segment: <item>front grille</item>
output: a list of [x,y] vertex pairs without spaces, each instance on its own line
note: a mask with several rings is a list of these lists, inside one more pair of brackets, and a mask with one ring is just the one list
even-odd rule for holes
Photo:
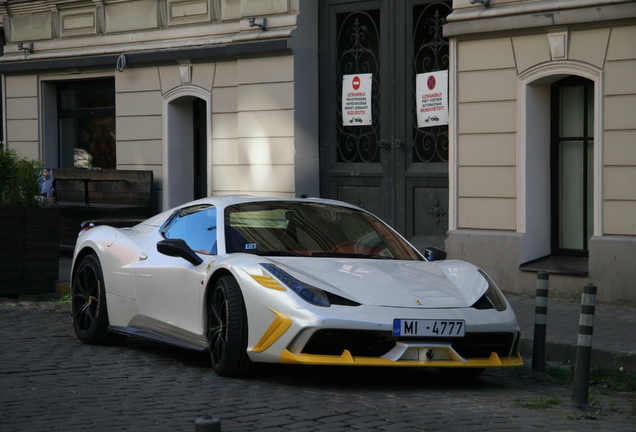
[[379,332],[355,330],[320,330],[315,333],[304,347],[303,353],[308,354],[331,355],[341,355],[344,350],[349,350],[352,356],[379,357],[391,350],[395,345],[395,341],[390,332]]
[[393,337],[391,332],[380,332],[357,330],[344,330],[330,329],[317,331],[310,339],[303,349],[303,354],[328,355],[341,355],[344,350],[348,350],[352,356],[373,357],[379,357],[385,354],[395,347],[397,341],[410,342],[451,342],[453,348],[464,358],[488,358],[493,351],[500,357],[507,357],[511,355],[516,355],[517,344],[513,347],[515,340],[514,333],[468,333],[462,338],[399,338]]
[[[460,355],[466,358],[480,358],[489,357],[493,351],[500,357],[507,357],[511,355],[514,341],[514,333],[467,333],[465,337],[457,340],[453,341],[452,346]],[[512,355],[516,355],[515,351]]]

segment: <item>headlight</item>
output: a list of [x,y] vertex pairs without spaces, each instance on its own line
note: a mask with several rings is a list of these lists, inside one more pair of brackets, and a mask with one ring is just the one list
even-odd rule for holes
[[330,302],[327,297],[324,291],[320,289],[307,284],[300,281],[290,275],[275,265],[265,263],[261,263],[260,265],[287,287],[298,295],[304,300],[316,306],[327,307],[331,306]]
[[490,309],[494,308],[498,311],[504,311],[507,307],[505,299],[503,295],[496,285],[492,280],[484,271],[480,269],[479,272],[486,280],[489,286],[487,290],[483,296],[471,307],[478,309]]

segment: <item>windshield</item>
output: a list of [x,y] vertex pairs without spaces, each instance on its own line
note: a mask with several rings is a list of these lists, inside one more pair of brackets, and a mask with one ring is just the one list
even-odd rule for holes
[[366,212],[330,204],[311,202],[264,202],[240,204],[229,207],[225,210],[225,226],[226,248],[228,253],[237,252],[253,253],[260,255],[331,257],[351,257],[408,260],[422,260],[421,256],[407,243],[392,230],[379,220]]

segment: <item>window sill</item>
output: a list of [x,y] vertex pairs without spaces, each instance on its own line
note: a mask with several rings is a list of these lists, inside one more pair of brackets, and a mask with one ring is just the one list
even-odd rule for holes
[[588,270],[588,257],[564,256],[547,256],[520,265],[520,270],[530,272],[537,272],[544,271],[550,274],[554,274],[576,276],[587,276]]

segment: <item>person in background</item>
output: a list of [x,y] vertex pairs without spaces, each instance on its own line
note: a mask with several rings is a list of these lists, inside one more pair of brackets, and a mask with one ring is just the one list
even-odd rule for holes
[[44,168],[42,171],[42,178],[43,180],[41,184],[41,195],[47,199],[47,201],[51,201],[54,197],[55,188],[53,187],[53,183],[54,179],[52,171],[48,168]]

